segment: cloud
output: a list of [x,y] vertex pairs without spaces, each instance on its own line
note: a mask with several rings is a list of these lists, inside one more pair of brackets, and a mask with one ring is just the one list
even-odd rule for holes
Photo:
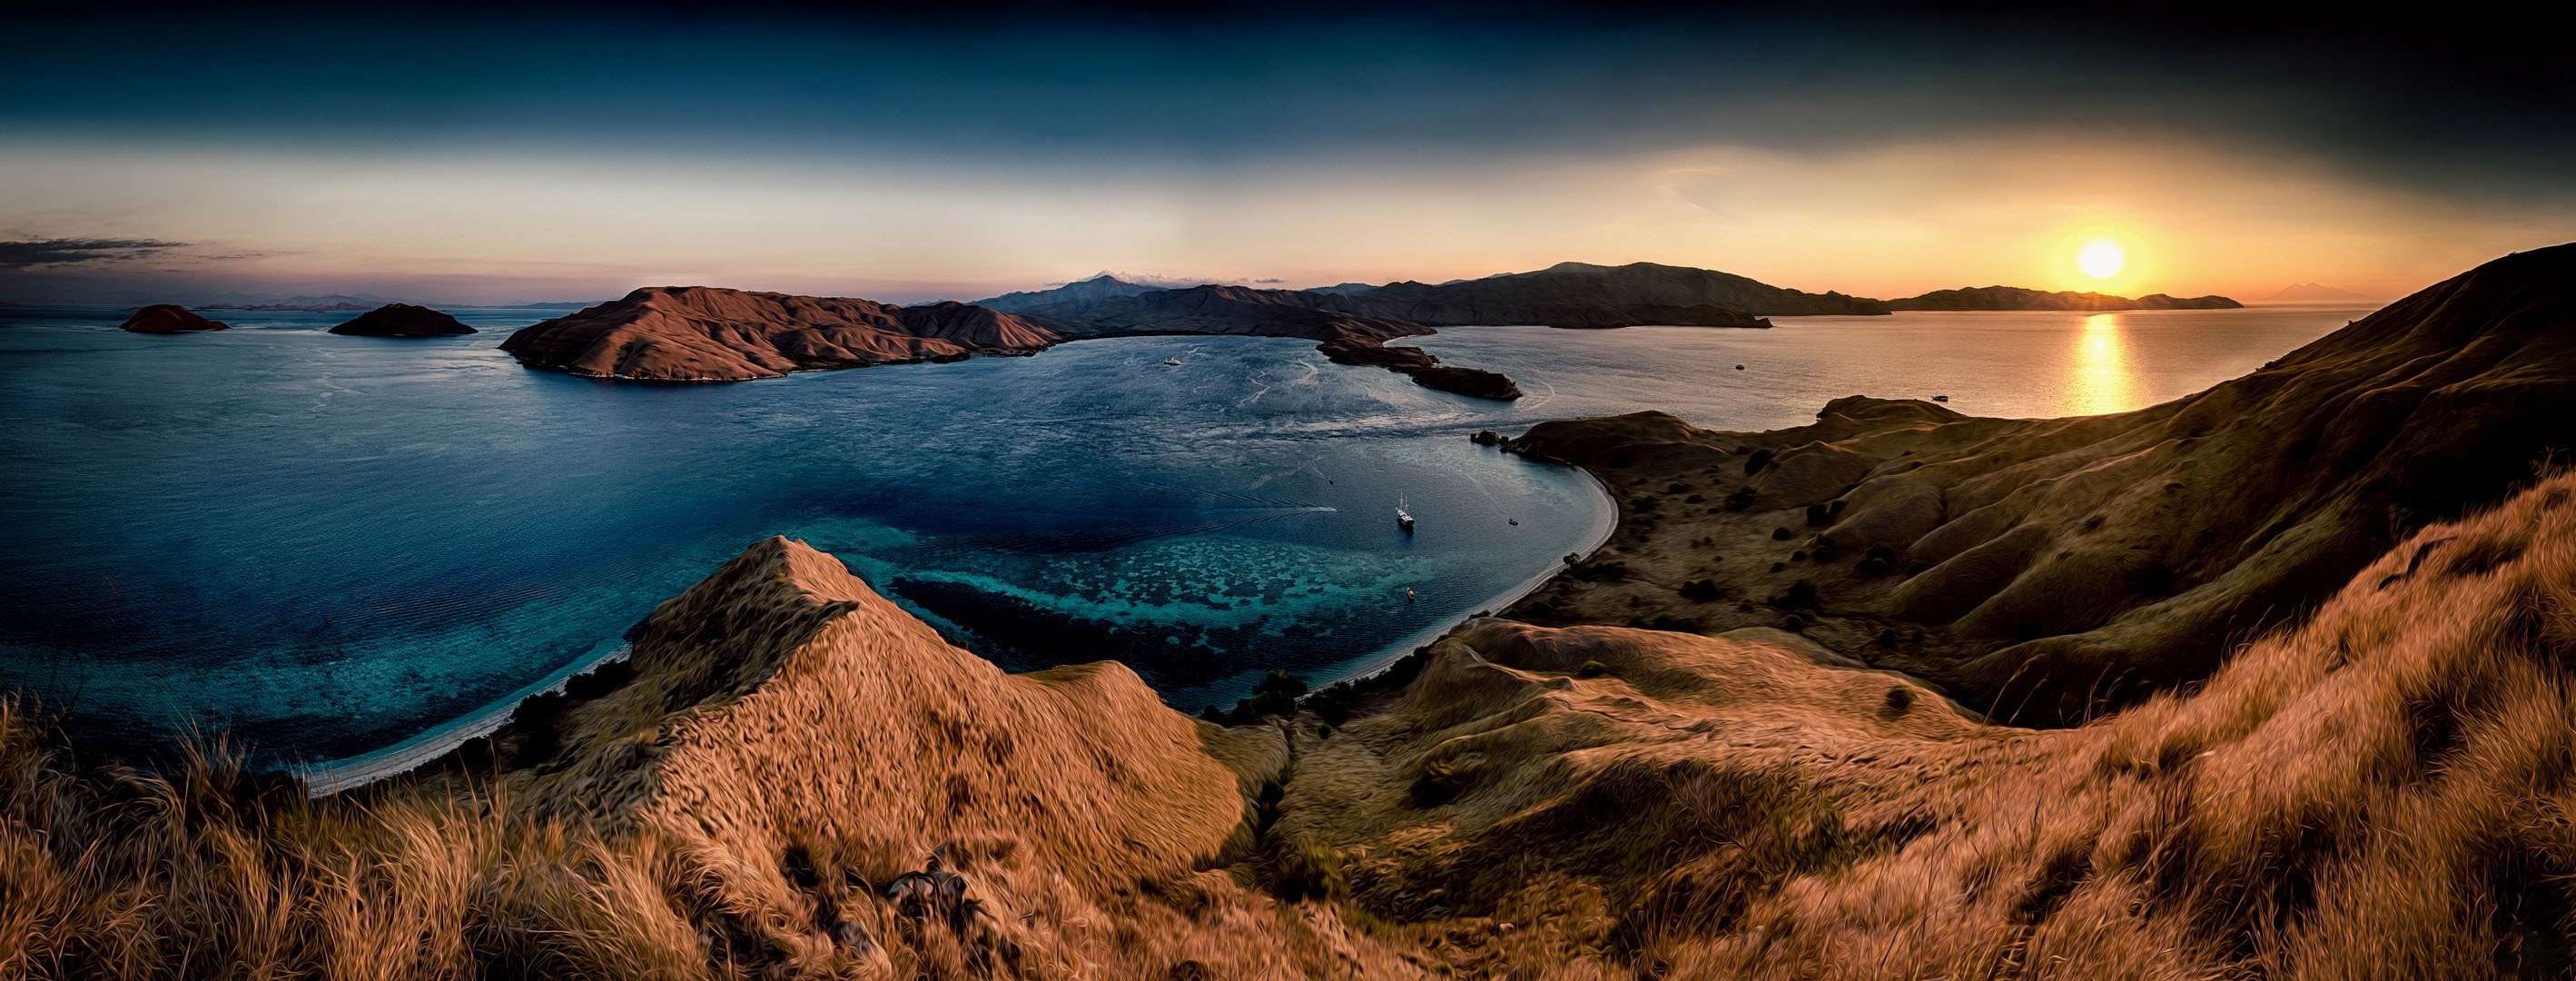
[[183,250],[189,242],[164,242],[160,239],[21,239],[21,242],[0,242],[0,270],[30,270],[34,268],[57,268],[61,265],[107,265],[111,263],[129,263],[170,250]]

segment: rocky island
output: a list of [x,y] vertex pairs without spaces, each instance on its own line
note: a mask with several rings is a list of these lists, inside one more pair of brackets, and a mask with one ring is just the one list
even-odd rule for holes
[[168,334],[225,330],[230,328],[228,324],[203,317],[178,305],[158,304],[139,308],[120,325],[120,329],[135,333]]
[[500,345],[527,366],[589,377],[631,381],[716,382],[781,377],[789,372],[961,358],[977,354],[1031,354],[1062,339],[1046,327],[1014,315],[958,303],[905,307],[854,298],[815,297],[703,287],[653,287],[635,290],[624,298],[520,329]]
[[395,303],[379,307],[330,329],[330,333],[343,335],[410,338],[465,335],[478,332],[444,312],[410,304]]

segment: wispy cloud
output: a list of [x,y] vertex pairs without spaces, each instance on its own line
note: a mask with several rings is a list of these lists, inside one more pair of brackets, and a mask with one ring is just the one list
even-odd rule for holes
[[122,263],[148,258],[171,250],[188,248],[189,243],[147,239],[57,238],[0,241],[0,269],[13,270]]

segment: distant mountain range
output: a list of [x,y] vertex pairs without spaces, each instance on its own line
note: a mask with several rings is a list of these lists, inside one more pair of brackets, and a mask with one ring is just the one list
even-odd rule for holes
[[2307,283],[2290,285],[2264,299],[2265,302],[2371,302],[2372,297],[2312,281]]
[[324,312],[372,310],[396,301],[370,294],[347,294],[301,295],[281,297],[258,297],[230,294],[213,301],[196,304],[197,309],[267,311],[307,311]]
[[1113,299],[1173,288],[1120,280],[1106,271],[1090,278],[1043,290],[1013,292],[975,301],[974,305],[982,306],[1008,313],[1030,312],[1041,307],[1072,302],[1087,302]]
[[1884,301],[1889,310],[1988,311],[2021,310],[2098,311],[2188,309],[2231,309],[2243,307],[2237,300],[2215,295],[2181,298],[2159,293],[2133,298],[2090,292],[2048,292],[2016,287],[1992,286],[1940,290],[1908,298]]
[[[1591,328],[1649,325],[1763,327],[1767,316],[1875,315],[1904,310],[2054,310],[2227,309],[2242,305],[2225,296],[2175,297],[2159,293],[2135,298],[2098,293],[2054,292],[2003,286],[1959,288],[1888,301],[1833,292],[1809,293],[1714,270],[1642,262],[1613,266],[1565,261],[1545,269],[1430,284],[1406,280],[1379,285],[1351,282],[1299,291],[1226,286],[1230,298],[1274,306],[1306,307],[1435,327],[1475,325],[1538,325]],[[1162,293],[1185,293],[1210,287],[1171,289],[1122,280],[1106,273],[1051,289],[1010,293],[977,302],[993,309],[1086,321],[1109,316],[1131,330],[1157,309],[1195,309],[1196,300],[1119,302]]]

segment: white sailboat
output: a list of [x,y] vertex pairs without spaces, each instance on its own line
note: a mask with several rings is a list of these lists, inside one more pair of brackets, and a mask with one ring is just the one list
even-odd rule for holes
[[1415,520],[1406,508],[1403,496],[1399,494],[1399,504],[1396,510],[1396,520],[1400,529],[1409,535],[1414,532]]

